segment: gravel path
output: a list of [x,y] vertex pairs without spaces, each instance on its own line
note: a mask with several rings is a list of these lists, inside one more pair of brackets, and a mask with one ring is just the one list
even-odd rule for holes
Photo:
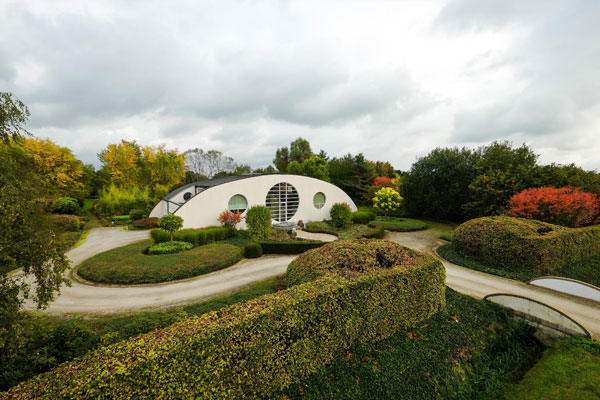
[[[515,294],[531,298],[551,306],[563,312],[587,328],[595,339],[600,339],[600,304],[595,302],[563,294],[553,291],[470,269],[459,266],[442,259],[447,273],[446,281],[448,286],[462,293],[481,298],[489,294],[500,293]],[[403,233],[399,232],[388,233],[385,238],[399,243],[405,246],[436,255],[435,250],[438,246],[448,243],[438,238],[439,232],[428,230]]]

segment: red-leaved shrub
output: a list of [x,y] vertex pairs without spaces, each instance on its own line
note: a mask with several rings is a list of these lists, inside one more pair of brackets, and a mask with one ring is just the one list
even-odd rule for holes
[[375,178],[372,186],[379,188],[384,187],[393,187],[394,185],[392,181],[392,178],[381,176],[379,176]]
[[508,214],[512,216],[538,220],[565,226],[574,227],[578,227],[590,225],[596,223],[600,214],[600,199],[596,194],[584,192],[576,188],[566,187],[561,188],[547,187],[528,189],[513,196],[510,200]]
[[229,211],[230,210],[225,210],[219,215],[218,220],[221,224],[223,226],[234,228],[237,224],[241,222],[243,218],[241,214],[241,213]]

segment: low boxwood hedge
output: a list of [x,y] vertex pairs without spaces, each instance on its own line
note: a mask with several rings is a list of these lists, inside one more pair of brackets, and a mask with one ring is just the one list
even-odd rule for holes
[[372,221],[376,219],[376,214],[372,212],[368,211],[359,211],[361,210],[354,212],[351,214],[352,222],[356,224],[367,224]]
[[191,243],[179,241],[175,241],[171,242],[164,242],[152,245],[148,249],[146,253],[150,255],[167,254],[173,254],[192,249],[194,247]]
[[415,219],[404,218],[386,217],[381,217],[369,223],[369,226],[373,227],[378,226],[382,226],[386,230],[396,232],[406,232],[422,230],[427,228],[427,224],[423,221]]
[[[400,329],[412,326],[436,313],[445,306],[445,272],[442,264],[432,257],[386,241],[357,241],[350,246],[340,246],[336,243],[306,253],[297,259],[290,271],[303,282],[282,291],[179,322],[164,330],[158,330],[103,348],[12,388],[5,396],[15,399],[39,398],[44,399],[71,398],[85,399],[138,398],[196,398],[201,399],[262,398],[318,370],[355,345],[388,337]],[[311,280],[311,274],[303,274],[299,270],[310,270],[312,265],[316,269],[318,278]],[[340,254],[347,263],[336,262]]]
[[457,252],[494,267],[506,269],[521,270],[525,269],[543,273],[551,272],[568,264],[600,256],[600,225],[582,228],[568,228],[533,220],[507,217],[485,217],[471,220],[464,223],[455,230],[452,239],[452,245]]
[[[229,238],[235,235],[235,229],[230,227],[224,227],[216,226],[214,227],[210,227],[195,229],[184,229],[174,232],[173,240],[187,242],[197,246],[216,241],[221,241]],[[171,238],[169,233],[161,229],[153,229],[151,232],[151,236],[155,243],[158,243],[170,241]]]
[[258,258],[262,256],[263,255],[263,251],[262,246],[258,243],[252,242],[245,244],[244,251],[244,257],[249,258]]
[[312,249],[320,247],[326,244],[326,242],[310,240],[290,240],[282,241],[268,240],[258,241],[261,246],[264,254],[300,254]]

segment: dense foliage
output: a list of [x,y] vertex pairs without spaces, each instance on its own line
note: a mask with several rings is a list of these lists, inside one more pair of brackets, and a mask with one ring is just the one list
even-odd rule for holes
[[331,182],[343,190],[356,202],[369,198],[369,188],[377,175],[374,168],[364,156],[361,152],[357,155],[348,154],[339,158],[334,158],[329,161],[329,174]]
[[174,254],[148,255],[144,254],[150,244],[148,240],[103,252],[86,260],[79,266],[77,273],[83,278],[94,282],[116,284],[140,284],[165,282],[188,278],[212,272],[232,265],[241,260],[242,256],[240,249],[236,246],[224,243],[215,243],[196,247],[190,250]]
[[[190,243],[195,246],[199,246],[211,242],[224,240],[233,236],[237,233],[233,228],[216,226],[211,227],[192,229],[185,229],[178,231],[173,234],[173,239],[177,241],[182,241]],[[153,229],[151,232],[151,236],[155,243],[165,242],[170,240],[170,234],[162,229]]]
[[135,221],[143,219],[147,217],[148,213],[143,209],[132,209],[129,211],[129,215],[132,221]]
[[329,174],[329,166],[326,160],[317,156],[313,156],[301,162],[293,161],[287,166],[287,173],[290,174],[307,176],[326,181],[330,181]]
[[550,272],[568,264],[600,256],[600,226],[581,228],[567,228],[538,221],[507,217],[485,217],[472,220],[462,224],[454,232],[452,244],[456,251],[488,265],[505,269],[520,270],[529,270],[539,272]]
[[349,205],[345,203],[336,203],[331,206],[330,212],[330,217],[333,225],[338,228],[346,228],[352,224],[352,212]]
[[245,245],[244,250],[244,257],[247,258],[258,258],[262,256],[263,255],[263,251],[262,247],[260,243],[250,242]]
[[150,246],[147,250],[147,255],[169,254],[173,254],[181,252],[192,249],[194,245],[190,243],[181,241],[173,241],[171,242],[163,242],[156,244]]
[[402,200],[403,200],[399,193],[395,190],[389,187],[384,187],[375,193],[375,195],[373,198],[373,205],[379,214],[388,216],[392,216],[397,215],[400,209]]
[[272,226],[272,219],[271,210],[265,206],[256,205],[249,208],[246,214],[246,223],[249,236],[252,240],[264,240],[270,237]]
[[354,212],[353,211],[351,216],[353,224],[367,224],[372,221],[376,218],[376,214],[372,212],[368,211],[359,211],[361,210]]
[[146,229],[157,228],[159,223],[159,218],[155,217],[151,217],[149,218],[145,218],[133,221],[133,225],[135,228],[142,229]]
[[[113,398],[117,397],[140,398],[190,397],[203,398],[235,398],[264,396],[320,369],[340,354],[361,343],[385,339],[400,329],[411,327],[438,312],[445,306],[444,268],[441,263],[433,258],[388,242],[368,241],[347,249],[357,252],[365,263],[343,266],[334,260],[341,249],[334,244],[308,252],[295,261],[295,275],[313,264],[319,269],[321,277],[312,281],[305,274],[300,284],[283,291],[180,322],[164,330],[158,330],[105,348],[33,379],[12,389],[7,393],[15,398]],[[330,269],[323,261],[324,257],[335,263]]]
[[175,232],[182,228],[183,224],[183,218],[179,216],[172,214],[168,214],[162,216],[159,220],[159,227],[170,234],[170,240],[173,241],[173,236]]
[[81,209],[77,200],[73,198],[69,197],[60,197],[53,201],[52,206],[52,212],[60,214],[66,214],[77,215],[81,213]]
[[106,216],[110,216],[118,214],[123,215],[128,215],[133,209],[142,209],[146,212],[154,206],[149,192],[146,188],[142,190],[136,186],[129,188],[122,188],[112,184],[100,190],[100,197],[95,206],[95,210],[101,214]]
[[511,197],[509,204],[508,214],[512,216],[538,220],[555,224],[572,227],[579,227],[600,223],[600,199],[596,194],[583,192],[578,189],[566,187],[564,188],[542,187],[544,188],[527,189]]

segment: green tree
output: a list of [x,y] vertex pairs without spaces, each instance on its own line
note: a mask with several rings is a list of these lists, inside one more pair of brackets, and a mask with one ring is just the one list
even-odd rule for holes
[[348,154],[340,158],[334,158],[329,161],[329,174],[331,182],[343,190],[357,203],[367,197],[370,186],[376,176],[375,170],[369,164],[362,153],[355,156]]
[[[0,100],[0,173],[0,251],[0,365],[8,365],[21,346],[24,339],[20,336],[23,315],[21,309],[25,300],[31,297],[38,308],[44,308],[52,301],[62,285],[70,282],[64,278],[64,273],[68,267],[68,261],[64,254],[64,247],[57,239],[49,224],[44,210],[45,204],[39,197],[38,189],[41,179],[29,161],[23,148],[15,144],[23,141],[23,135],[28,134],[21,125],[26,122],[29,114],[25,105],[6,93],[0,93]],[[8,277],[8,272],[17,268],[23,269],[19,275]]]
[[10,139],[16,140],[26,136],[30,136],[32,135],[22,126],[27,123],[30,113],[26,105],[18,99],[14,97],[11,92],[0,92],[0,140],[6,142]]
[[307,159],[313,156],[310,144],[306,139],[300,137],[290,143],[290,147],[289,154],[290,161],[296,161],[302,163]]
[[283,147],[276,150],[275,158],[273,159],[273,163],[279,172],[285,173],[290,162],[289,148]]
[[459,221],[465,219],[463,205],[473,200],[473,192],[468,188],[478,174],[475,166],[480,158],[479,153],[466,148],[436,148],[427,155],[418,159],[412,166],[409,172],[402,177],[401,194],[404,199],[404,205],[409,215],[427,217],[442,220]]
[[171,214],[168,214],[161,217],[159,221],[159,227],[164,230],[170,233],[170,241],[173,242],[174,231],[175,232],[180,229],[183,225],[183,221],[182,217]]
[[295,175],[300,175],[307,176],[319,179],[326,181],[330,181],[329,174],[329,166],[326,160],[317,156],[313,156],[300,163],[296,161],[292,161],[288,166],[287,173]]
[[510,142],[494,142],[489,145],[479,149],[480,158],[475,165],[477,175],[469,186],[473,200],[464,206],[466,212],[469,217],[476,217],[500,214],[505,210],[511,197],[525,189],[536,186],[537,156],[526,144],[514,149]]
[[542,187],[547,186],[558,187],[566,187],[568,186],[578,188],[584,191],[594,193],[600,196],[600,174],[595,171],[586,171],[574,164],[562,165],[554,164],[537,167],[536,176],[536,186]]

